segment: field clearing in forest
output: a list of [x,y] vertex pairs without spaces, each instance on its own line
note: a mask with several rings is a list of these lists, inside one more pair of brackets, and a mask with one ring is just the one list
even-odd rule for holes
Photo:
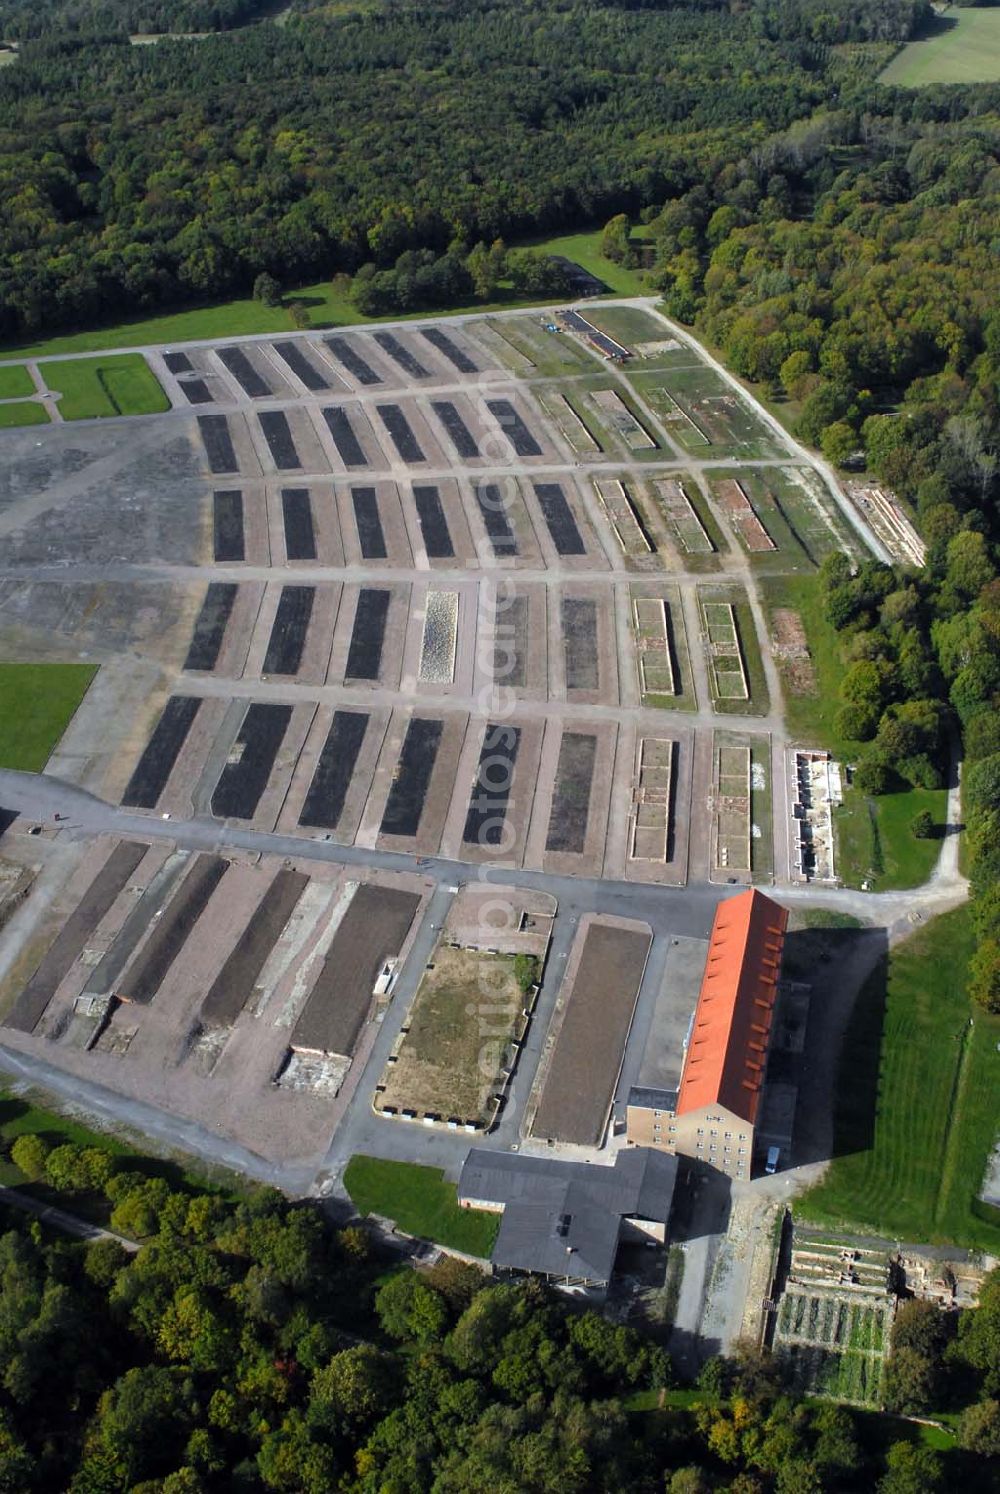
[[910,42],[900,50],[880,76],[880,83],[904,87],[918,87],[937,83],[952,84],[986,83],[1000,80],[1000,8],[952,8],[934,17],[923,36]]

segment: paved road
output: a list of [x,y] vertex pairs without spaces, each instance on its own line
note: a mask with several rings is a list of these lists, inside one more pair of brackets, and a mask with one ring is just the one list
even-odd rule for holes
[[121,834],[169,841],[189,850],[243,849],[269,855],[422,874],[441,882],[481,881],[501,885],[525,887],[553,894],[562,908],[571,907],[579,913],[597,911],[646,920],[659,932],[680,932],[706,937],[722,890],[708,884],[682,890],[643,884],[563,876],[506,865],[488,866],[439,858],[422,858],[420,867],[413,855],[241,828],[208,818],[162,820],[142,815],[109,804],[83,790],[47,776],[0,770],[0,803],[35,820],[52,822],[56,812],[69,816],[63,827],[67,834]]
[[[34,820],[52,822],[56,813],[69,816],[63,824],[64,833],[119,834],[169,841],[189,850],[245,849],[263,854],[402,872],[419,871],[436,880],[450,883],[473,880],[544,891],[556,897],[561,908],[610,913],[647,920],[656,932],[706,937],[718,902],[728,889],[693,881],[684,889],[554,874],[505,865],[488,866],[440,858],[422,858],[420,867],[410,854],[253,830],[207,818],[165,821],[114,806],[84,790],[47,775],[0,769],[0,803]],[[922,888],[894,892],[868,893],[842,888],[820,888],[810,884],[777,884],[774,893],[791,906],[798,902],[849,912],[870,921],[891,924],[914,910],[925,916],[954,905],[967,895],[967,882],[957,869],[958,787],[954,787],[949,798],[950,834],[946,835],[936,871]]]

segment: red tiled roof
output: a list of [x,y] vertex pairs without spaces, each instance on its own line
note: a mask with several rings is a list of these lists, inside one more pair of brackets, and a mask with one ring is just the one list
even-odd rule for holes
[[679,1116],[711,1105],[720,1105],[752,1125],[757,1113],[788,912],[756,889],[751,889],[718,905],[710,939],[707,960],[682,1073],[676,1112]]

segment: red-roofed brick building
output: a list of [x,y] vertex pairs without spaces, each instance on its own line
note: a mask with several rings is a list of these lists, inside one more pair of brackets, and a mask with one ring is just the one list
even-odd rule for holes
[[736,1178],[749,1178],[756,1121],[760,1102],[788,912],[753,888],[719,904],[709,941],[706,962],[676,1090],[634,1089],[629,1096],[627,1137],[630,1144],[652,1146],[703,1161]]

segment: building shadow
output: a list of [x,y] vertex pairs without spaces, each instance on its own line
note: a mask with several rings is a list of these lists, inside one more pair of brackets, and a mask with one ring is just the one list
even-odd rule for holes
[[685,1157],[680,1159],[669,1226],[670,1244],[679,1244],[724,1233],[728,1227],[731,1210],[731,1181],[727,1176],[703,1163]]
[[870,1149],[873,1141],[881,1071],[881,1045],[885,1016],[889,946],[887,928],[810,928],[787,933],[782,970],[782,991],[768,1064],[767,1085],[787,1087],[795,1092],[791,1160],[796,1167]]

